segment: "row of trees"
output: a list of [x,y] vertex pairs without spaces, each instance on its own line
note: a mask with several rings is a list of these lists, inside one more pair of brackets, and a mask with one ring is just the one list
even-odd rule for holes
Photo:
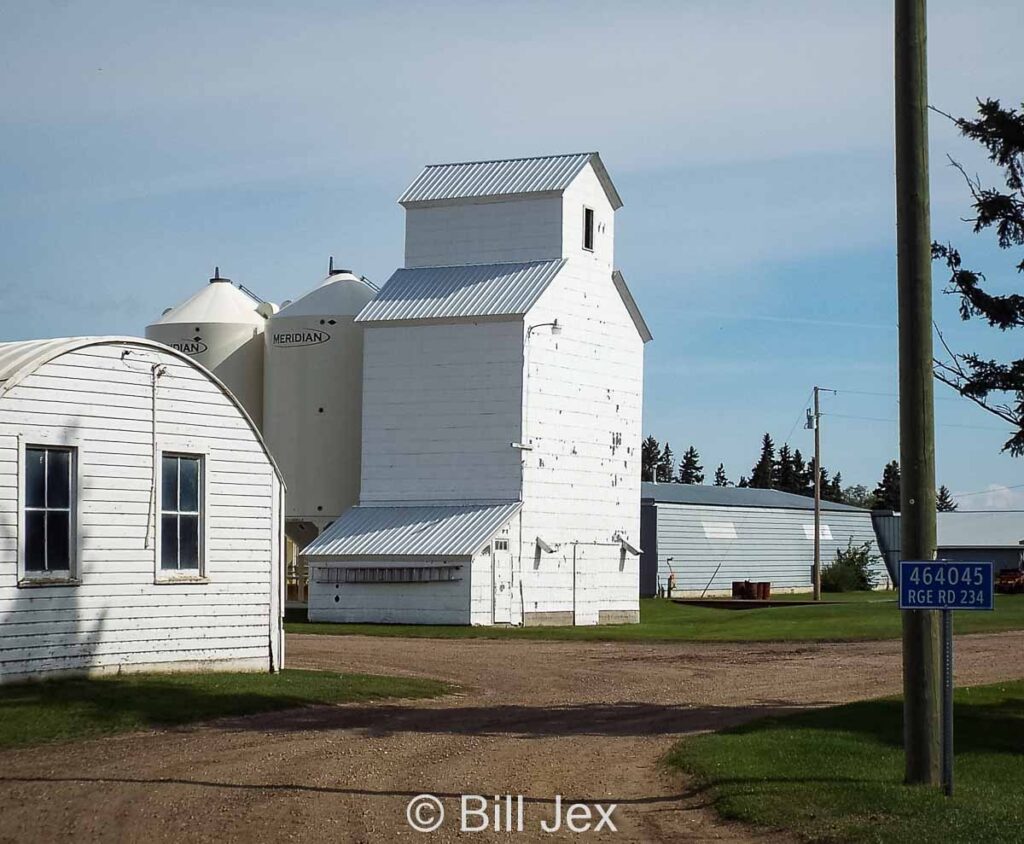
[[[771,435],[766,432],[762,438],[761,451],[749,474],[740,477],[736,487],[771,489],[813,497],[815,471],[813,458],[806,460],[799,449],[791,449],[786,442],[777,451]],[[830,473],[824,465],[821,470],[821,492],[823,500],[872,509],[899,511],[900,507],[900,466],[894,459],[884,467],[881,478],[872,492],[862,485],[843,486],[841,472]],[[699,453],[694,446],[688,446],[678,464],[668,441],[663,445],[651,434],[642,443],[642,471],[644,480],[655,480],[660,483],[704,484],[706,477]],[[937,492],[938,511],[954,511],[957,507],[948,489],[943,485]],[[712,484],[721,487],[732,485],[721,462],[714,472]]]

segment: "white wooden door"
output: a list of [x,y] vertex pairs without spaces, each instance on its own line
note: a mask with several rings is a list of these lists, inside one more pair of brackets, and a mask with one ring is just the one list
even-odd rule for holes
[[493,600],[493,621],[497,624],[504,624],[511,623],[512,617],[512,558],[507,537],[499,537],[492,542]]

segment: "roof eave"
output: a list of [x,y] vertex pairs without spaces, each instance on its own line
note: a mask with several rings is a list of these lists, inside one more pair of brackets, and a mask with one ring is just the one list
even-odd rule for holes
[[617,210],[623,206],[623,202],[614,185],[600,157],[599,153],[593,151],[590,155],[590,163],[594,170],[605,191],[613,210]]
[[564,195],[564,190],[545,190],[543,191],[530,191],[502,194],[494,194],[423,200],[399,200],[398,204],[407,209],[413,209],[473,204],[489,204],[515,201],[539,199],[556,199]]
[[614,284],[626,308],[629,313],[640,336],[645,344],[654,338],[643,316],[630,291],[622,273],[618,270],[614,270],[612,276]]

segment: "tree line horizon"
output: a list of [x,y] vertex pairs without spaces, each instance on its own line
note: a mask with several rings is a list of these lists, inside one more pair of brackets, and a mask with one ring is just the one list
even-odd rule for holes
[[[720,487],[735,486],[740,488],[771,489],[813,498],[815,471],[814,458],[805,459],[799,448],[792,450],[787,442],[777,449],[770,433],[765,433],[762,438],[760,455],[747,476],[742,474],[735,484],[727,477],[723,463],[719,463],[713,474],[711,485]],[[846,504],[865,509],[899,511],[901,475],[898,460],[892,460],[884,466],[879,482],[872,492],[860,484],[843,486],[841,471],[831,473],[823,463],[821,469],[821,496],[823,501]],[[648,435],[642,442],[642,481],[704,485],[706,477],[699,453],[693,444],[686,449],[678,463],[668,441],[663,445],[652,435]],[[958,507],[947,487],[943,484],[937,491],[937,509],[941,512],[955,511]]]

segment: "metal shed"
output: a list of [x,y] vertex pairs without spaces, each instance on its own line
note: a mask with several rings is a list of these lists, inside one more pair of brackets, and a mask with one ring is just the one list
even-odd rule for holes
[[[991,561],[995,570],[1024,567],[1024,511],[1017,510],[999,511],[964,511],[937,513],[937,558],[952,561]],[[877,511],[872,514],[877,534],[894,582],[898,573],[898,565],[901,554],[900,514],[888,511]]]
[[[770,581],[775,591],[799,591],[811,589],[814,535],[813,500],[803,496],[771,490],[696,485],[644,483],[641,495],[641,596],[654,596],[659,584],[666,585],[671,572],[675,574],[677,594],[714,595],[730,594],[733,580]],[[867,542],[879,553],[870,511],[831,502],[822,502],[821,539],[822,565],[827,565],[841,548]],[[880,556],[874,568],[879,586],[886,586],[890,578]]]

